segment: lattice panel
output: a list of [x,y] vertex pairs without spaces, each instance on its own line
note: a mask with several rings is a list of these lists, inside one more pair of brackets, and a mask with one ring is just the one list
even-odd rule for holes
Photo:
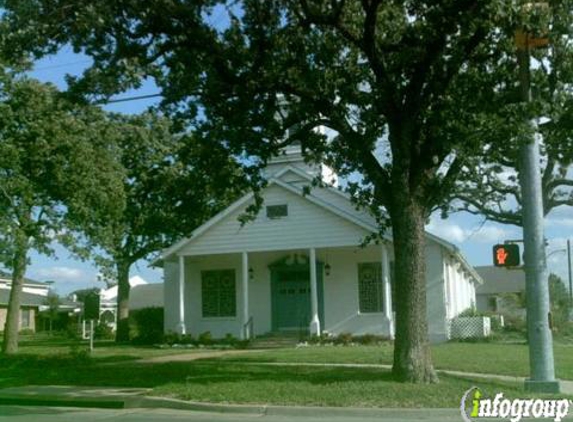
[[450,321],[450,338],[455,339],[480,338],[487,337],[491,334],[491,322],[489,317],[463,317],[459,318],[455,318]]

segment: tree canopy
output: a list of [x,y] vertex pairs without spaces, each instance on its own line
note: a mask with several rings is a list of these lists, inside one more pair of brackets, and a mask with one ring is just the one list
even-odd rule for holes
[[[4,48],[14,56],[29,52],[37,57],[54,52],[66,43],[94,58],[94,63],[81,77],[72,79],[70,93],[103,99],[141,82],[142,77],[153,77],[163,93],[165,110],[232,154],[245,154],[246,161],[258,167],[289,142],[300,141],[307,160],[329,162],[341,175],[360,174],[360,181],[349,186],[355,200],[379,216],[382,232],[391,223],[396,264],[396,337],[393,372],[397,379],[421,382],[436,381],[428,345],[426,316],[424,224],[431,212],[449,202],[464,168],[472,164],[470,158],[483,154],[485,142],[499,142],[503,131],[514,140],[524,135],[519,123],[523,120],[514,94],[517,71],[513,41],[515,29],[536,20],[537,16],[524,16],[520,3],[500,0],[398,1],[362,0],[275,0],[211,1],[153,0],[141,2],[102,0],[84,5],[72,0],[4,0]],[[553,5],[570,9],[570,2],[551,1]]]
[[208,144],[192,134],[178,131],[171,121],[157,113],[148,112],[140,115],[126,115],[112,114],[107,116],[104,130],[101,134],[113,152],[115,162],[123,171],[120,181],[125,204],[119,211],[111,214],[100,208],[91,209],[89,215],[82,214],[75,221],[67,237],[78,253],[92,255],[108,279],[115,280],[118,285],[118,321],[117,340],[124,341],[129,340],[128,313],[129,285],[129,270],[134,263],[160,251],[186,235],[221,209],[245,189],[245,179],[234,157],[228,155],[226,150]]
[[78,215],[95,206],[112,213],[111,203],[120,208],[122,204],[122,194],[114,176],[119,170],[95,134],[98,113],[90,108],[73,108],[61,98],[55,87],[6,73],[0,91],[0,239],[2,264],[12,272],[12,285],[4,334],[3,352],[14,354],[17,350],[17,341],[20,300],[24,276],[28,262],[28,251],[33,250],[48,255],[52,254],[52,242],[65,232],[67,215]]

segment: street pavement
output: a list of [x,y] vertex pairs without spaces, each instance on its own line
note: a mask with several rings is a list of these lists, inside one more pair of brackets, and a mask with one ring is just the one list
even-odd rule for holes
[[390,410],[387,412],[374,414],[336,415],[326,413],[315,416],[302,414],[296,415],[265,415],[243,414],[228,414],[167,409],[87,409],[48,407],[0,406],[0,422],[93,422],[97,421],[116,422],[143,422],[147,421],[160,422],[175,422],[179,421],[198,422],[245,422],[253,420],[258,420],[262,422],[289,422],[293,421],[308,422],[372,422],[376,421],[411,422],[416,421],[439,422],[461,421],[459,410],[447,409]]

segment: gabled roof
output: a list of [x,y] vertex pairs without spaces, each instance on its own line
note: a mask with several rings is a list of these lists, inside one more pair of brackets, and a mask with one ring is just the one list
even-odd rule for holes
[[509,269],[501,267],[489,266],[479,266],[474,268],[484,281],[483,285],[477,288],[476,293],[479,294],[515,293],[524,292],[526,283],[525,278],[525,272],[523,268],[515,269]]
[[[302,170],[288,164],[270,179],[267,187],[278,186],[290,192],[301,196],[310,202],[370,232],[379,232],[375,220],[372,216],[364,217],[365,213],[358,217],[359,212],[351,202],[350,195],[332,186],[327,185],[320,188],[339,196],[349,204],[342,208],[313,194],[318,188],[306,193],[300,188],[284,181],[282,177],[289,172],[294,173],[311,184],[313,177]],[[189,237],[183,239],[164,251],[158,259],[151,264],[157,265],[209,230],[213,226],[227,217],[244,205],[254,197],[254,193],[248,193],[192,232]],[[482,283],[481,278],[463,256],[457,246],[433,234],[426,232],[427,239],[436,242],[450,252],[472,276],[478,283]],[[392,238],[390,234],[384,236],[385,240],[392,242]]]
[[[46,296],[38,295],[25,292],[21,292],[21,306],[29,306],[38,307],[46,304],[46,300],[47,300]],[[0,289],[0,306],[8,306],[9,300],[11,290],[3,288],[4,289]]]
[[[24,277],[24,283],[28,285],[32,285],[48,287],[45,283],[41,282],[28,278]],[[12,279],[12,275],[6,272],[0,270],[0,280],[2,281],[6,281],[7,283],[11,283]]]
[[129,303],[129,308],[133,310],[152,307],[164,307],[163,283],[149,283],[151,284],[140,285],[133,287],[130,292]]

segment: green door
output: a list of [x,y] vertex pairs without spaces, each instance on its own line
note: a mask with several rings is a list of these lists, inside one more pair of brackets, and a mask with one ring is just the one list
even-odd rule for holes
[[[311,300],[310,277],[310,269],[308,265],[273,265],[271,268],[271,296],[272,318],[272,331],[308,331],[311,318]],[[317,279],[319,310],[319,318],[324,325],[323,298],[322,265],[317,264]]]

